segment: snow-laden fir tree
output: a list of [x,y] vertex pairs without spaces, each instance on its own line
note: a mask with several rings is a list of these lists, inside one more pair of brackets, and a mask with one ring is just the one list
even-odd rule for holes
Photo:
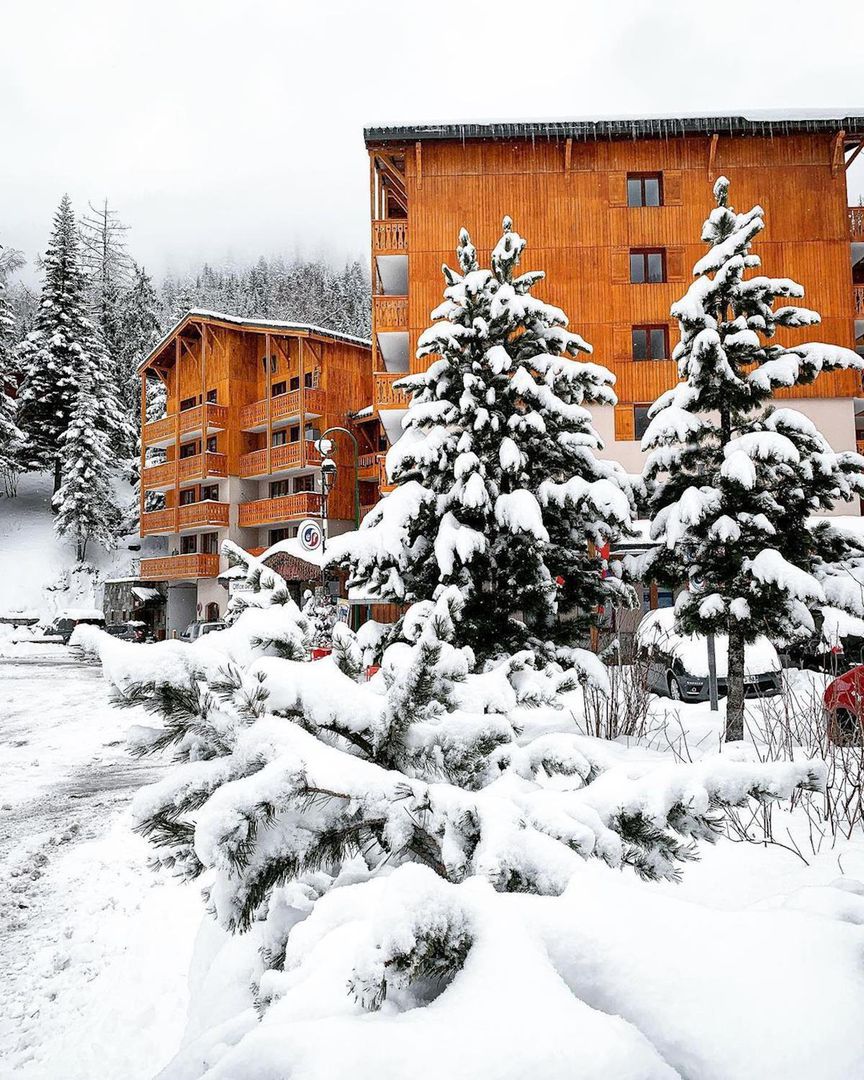
[[61,445],[77,396],[77,387],[85,375],[89,380],[91,393],[98,405],[96,420],[101,430],[115,446],[127,437],[129,420],[117,401],[109,361],[97,330],[89,317],[86,277],[81,264],[80,245],[75,217],[68,194],[64,195],[56,212],[50,242],[43,260],[44,277],[39,309],[34,329],[19,346],[18,357],[22,375],[19,397],[19,425],[26,436],[23,467],[30,471],[43,470],[53,471],[55,492],[60,485]]
[[83,562],[91,539],[106,549],[114,548],[120,519],[116,496],[112,483],[113,456],[104,433],[99,427],[99,399],[93,394],[89,372],[85,373],[78,386],[75,402],[67,429],[61,436],[61,484],[54,496],[55,528],[59,535],[74,537],[77,561]]
[[303,598],[302,612],[310,622],[311,644],[317,648],[328,648],[332,646],[334,626],[337,618],[337,613],[335,599],[328,594],[320,591],[307,590]]
[[0,478],[7,496],[15,495],[17,478],[22,456],[24,435],[16,423],[17,406],[16,402],[17,382],[13,375],[12,360],[13,322],[7,299],[5,275],[0,269]]
[[419,338],[418,357],[431,361],[426,371],[399,381],[411,396],[402,436],[388,453],[387,468],[397,488],[366,516],[358,533],[334,540],[330,550],[349,567],[349,584],[385,601],[410,602],[431,597],[438,586],[457,586],[466,600],[459,631],[480,656],[538,641],[570,646],[583,638],[598,605],[629,602],[629,590],[613,577],[604,576],[597,549],[628,529],[632,500],[626,475],[617,463],[597,458],[602,446],[587,405],[614,405],[613,377],[606,368],[577,358],[591,353],[591,346],[568,328],[565,313],[531,295],[543,272],[516,273],[526,244],[505,217],[503,234],[492,252],[491,269],[481,269],[467,231],[461,231],[457,250],[460,272],[444,267],[445,302],[432,313],[433,323]]
[[702,238],[711,248],[694,266],[694,282],[671,310],[680,327],[680,341],[674,352],[682,382],[655,401],[642,447],[651,451],[643,471],[650,490],[651,536],[660,544],[640,563],[639,571],[675,586],[690,579],[693,584],[676,603],[676,621],[685,632],[728,634],[727,739],[743,738],[744,645],[762,634],[779,643],[803,639],[815,631],[811,608],[819,604],[849,602],[840,581],[826,582],[859,548],[830,523],[815,524],[811,517],[864,490],[864,459],[851,452],[835,453],[810,420],[792,409],[765,407],[775,388],[809,384],[822,370],[863,367],[864,360],[843,347],[811,342],[787,346],[769,343],[778,329],[808,327],[821,321],[815,311],[774,301],[803,297],[803,288],[791,279],[744,275],[761,264],[750,245],[764,227],[764,213],[759,205],[739,215],[728,204],[729,181],[721,177],[714,186],[716,205],[704,225]]
[[[335,625],[333,656],[309,662],[311,630],[278,575],[250,555],[229,545],[225,551],[248,585],[233,595],[228,629],[187,644],[130,645],[86,628],[120,703],[144,706],[160,722],[133,734],[138,752],[168,751],[174,762],[162,780],[140,792],[133,810],[139,829],[157,845],[163,861],[183,875],[205,875],[208,909],[226,931],[248,934],[238,1009],[252,1022],[219,1039],[214,1061],[255,1028],[253,1006],[262,1015],[290,994],[298,956],[334,907],[361,919],[377,888],[423,880],[422,896],[409,888],[398,908],[380,910],[375,939],[335,937],[331,947],[345,958],[345,975],[321,973],[323,1001],[390,1013],[428,1004],[460,971],[472,953],[479,926],[471,915],[472,897],[487,896],[489,919],[506,917],[496,896],[559,897],[572,881],[591,889],[585,863],[594,860],[650,878],[676,878],[681,861],[694,857],[694,841],[716,836],[718,807],[755,798],[766,801],[824,782],[822,763],[765,764],[711,759],[685,765],[647,762],[642,753],[578,735],[572,714],[579,696],[567,697],[576,673],[543,663],[530,649],[503,656],[480,671],[470,648],[457,644],[466,601],[458,585],[444,586],[409,608],[375,678],[365,682],[359,640],[344,624]],[[595,656],[590,676],[602,685],[605,671]],[[233,943],[231,969],[237,970],[242,942]],[[550,909],[542,906],[523,912],[528,922]],[[204,1075],[203,1054],[197,1066],[177,1076]],[[272,1075],[292,1075],[291,1069],[273,1067]]]

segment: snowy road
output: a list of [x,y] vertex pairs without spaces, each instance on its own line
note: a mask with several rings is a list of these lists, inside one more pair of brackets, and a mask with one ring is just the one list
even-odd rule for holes
[[0,919],[0,1076],[49,1080],[135,1080],[151,1077],[175,1050],[185,1021],[187,968],[201,906],[195,889],[154,874],[147,866],[148,846],[127,827],[126,810],[135,790],[160,776],[162,767],[152,761],[135,761],[125,752],[125,729],[139,718],[110,706],[99,667],[82,662],[64,648],[51,646],[51,654],[0,660]]

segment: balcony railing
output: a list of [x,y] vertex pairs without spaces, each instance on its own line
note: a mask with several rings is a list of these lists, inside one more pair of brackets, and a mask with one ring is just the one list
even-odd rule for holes
[[408,224],[406,220],[393,219],[389,220],[376,220],[372,222],[373,250],[376,254],[401,254],[407,252],[408,242]]
[[404,391],[395,389],[393,383],[404,377],[406,373],[377,372],[373,374],[374,386],[374,401],[376,408],[397,408],[408,409],[408,398]]
[[[275,425],[300,416],[301,408],[301,391],[297,389],[270,399],[270,413],[271,423]],[[267,398],[242,407],[240,411],[239,425],[242,430],[262,430],[267,428]],[[303,404],[306,415],[320,415],[325,411],[326,393],[318,387],[306,387],[303,392]]]
[[227,474],[227,459],[225,454],[207,452],[179,459],[179,462],[172,461],[145,468],[142,474],[142,486],[146,489],[166,489],[174,486],[179,465],[179,479],[181,483],[205,478],[224,478]]
[[175,508],[170,508],[141,514],[139,530],[141,536],[171,533],[175,531]]
[[374,295],[373,300],[373,309],[375,332],[391,332],[406,331],[408,327],[408,298],[404,296]]
[[187,580],[216,577],[219,572],[219,554],[189,554],[146,559],[141,559],[139,575],[141,579],[154,581]]
[[228,421],[228,406],[212,403],[207,403],[183,411],[178,414],[174,413],[161,419],[144,425],[143,434],[144,445],[165,444],[173,442],[178,428],[181,436],[197,433],[211,433],[226,429]]
[[[245,478],[270,475],[274,473],[302,467],[302,442],[298,441],[270,448],[269,462],[266,448],[243,455],[240,459],[240,477]],[[319,464],[320,456],[313,441],[307,440],[305,444],[306,450],[306,465]]]
[[140,521],[140,535],[168,534],[191,528],[203,526],[227,527],[229,520],[229,504],[212,501],[202,501],[173,508],[169,508],[142,514]]
[[201,526],[227,526],[229,522],[229,504],[210,500],[178,506],[178,522],[180,529]]
[[864,439],[858,438],[856,441],[856,450],[858,454],[864,455]]
[[241,504],[239,508],[239,526],[250,527],[292,520],[309,516],[319,516],[321,497],[319,493],[311,492],[303,492],[295,494]]
[[853,285],[854,305],[855,317],[864,317],[864,285]]
[[864,207],[860,206],[858,207],[849,207],[848,211],[850,239],[855,242],[864,242]]

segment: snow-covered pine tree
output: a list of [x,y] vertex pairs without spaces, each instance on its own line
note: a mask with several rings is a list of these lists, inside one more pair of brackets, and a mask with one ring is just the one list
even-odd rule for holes
[[108,359],[98,332],[88,315],[87,281],[81,263],[79,237],[69,195],[64,195],[56,212],[50,242],[43,260],[44,277],[39,309],[34,329],[19,346],[18,359],[22,375],[19,397],[19,425],[26,436],[23,467],[30,471],[45,469],[54,472],[55,493],[60,484],[61,440],[67,428],[77,396],[77,387],[85,375],[89,378],[90,393],[97,403],[97,423],[114,446],[128,439],[129,421],[116,399]]
[[[496,894],[559,896],[592,858],[651,879],[677,877],[680,862],[694,856],[693,841],[716,837],[715,809],[753,797],[765,801],[824,783],[824,766],[818,762],[768,764],[707,759],[692,765],[650,764],[635,750],[635,771],[624,749],[576,734],[566,690],[573,678],[558,666],[542,667],[530,650],[508,655],[478,671],[471,649],[456,644],[465,603],[460,587],[451,584],[410,608],[401,622],[401,638],[386,649],[379,674],[365,682],[357,637],[341,623],[334,628],[334,656],[310,663],[301,659],[310,643],[310,629],[277,574],[246,553],[227,545],[229,559],[251,589],[237,594],[228,629],[187,646],[176,641],[135,647],[94,631],[93,642],[120,703],[145,706],[162,724],[136,733],[139,752],[169,751],[175,762],[162,780],[138,794],[133,809],[139,828],[164,854],[164,861],[185,876],[207,872],[208,908],[225,930],[250,933],[246,940],[254,986],[237,1008],[265,1012],[290,988],[292,950],[300,946],[307,920],[321,902],[363,904],[363,886],[424,870],[432,894],[452,890],[452,925],[419,897],[380,917],[383,938],[400,940],[395,953],[377,950],[350,969],[349,991],[361,1008],[424,1006],[460,971],[474,943],[463,908],[480,887],[494,908]],[[324,985],[338,1012],[346,981],[344,974]],[[593,676],[602,682],[605,670],[594,657]]]
[[312,635],[312,645],[319,648],[328,648],[332,646],[334,629],[337,614],[335,599],[328,594],[317,591],[307,590],[304,595],[302,611],[309,621]]
[[92,540],[109,549],[115,545],[120,514],[111,481],[113,456],[108,446],[107,439],[99,424],[99,399],[93,394],[90,374],[86,372],[79,383],[74,407],[66,430],[61,437],[61,484],[53,499],[53,505],[56,512],[55,528],[60,536],[74,536],[77,561],[84,562],[88,543]]
[[714,186],[716,205],[704,225],[702,238],[711,248],[694,266],[694,282],[671,310],[680,327],[680,341],[674,352],[682,382],[656,400],[642,445],[650,453],[643,471],[650,490],[651,536],[660,544],[640,563],[639,571],[675,586],[689,579],[698,585],[680,596],[675,619],[685,632],[727,634],[730,641],[726,739],[743,738],[744,644],[763,634],[780,643],[808,637],[815,629],[810,608],[826,599],[821,579],[858,548],[829,524],[814,525],[811,516],[864,489],[864,459],[851,452],[835,453],[810,420],[792,409],[763,409],[775,388],[808,384],[823,370],[864,367],[858,354],[838,346],[810,342],[788,346],[768,343],[778,329],[808,327],[820,322],[818,313],[788,304],[774,309],[777,298],[802,298],[804,289],[789,278],[744,277],[761,263],[750,247],[765,225],[761,206],[739,215],[728,205],[729,181],[721,177]]
[[13,321],[7,300],[5,275],[0,269],[0,474],[5,492],[9,497],[14,496],[23,449],[24,436],[16,423],[17,403],[13,394],[17,394],[17,380],[13,375],[12,363]]
[[570,646],[583,638],[598,605],[627,603],[631,593],[616,578],[604,576],[596,550],[628,529],[632,500],[626,475],[619,464],[596,457],[602,445],[586,405],[614,405],[613,376],[604,367],[575,358],[591,352],[591,346],[567,328],[566,314],[534,297],[530,291],[544,276],[542,272],[516,273],[526,243],[505,217],[503,234],[492,254],[492,269],[480,269],[469,234],[462,230],[457,250],[460,273],[445,266],[445,302],[431,314],[435,322],[419,338],[418,357],[432,359],[427,371],[399,381],[412,394],[402,437],[388,452],[387,468],[397,488],[366,516],[359,531],[331,542],[335,558],[349,566],[350,584],[389,602],[410,602],[433,596],[438,586],[458,586],[467,601],[459,628],[466,643],[482,656],[540,641]]

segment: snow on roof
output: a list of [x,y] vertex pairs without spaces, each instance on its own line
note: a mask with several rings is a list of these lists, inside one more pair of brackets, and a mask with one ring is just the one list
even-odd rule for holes
[[56,618],[75,620],[84,620],[88,619],[103,620],[105,616],[101,610],[93,608],[68,608],[60,610],[57,614]]
[[145,602],[156,599],[161,600],[162,596],[159,590],[151,587],[133,587],[131,591],[140,601]]
[[508,139],[539,138],[553,140],[571,138],[588,141],[602,138],[671,137],[702,133],[767,135],[845,131],[864,131],[864,107],[829,109],[798,109],[750,110],[745,114],[717,113],[710,115],[648,116],[616,115],[597,117],[508,120],[478,120],[412,125],[381,125],[364,128],[365,142],[465,139]]
[[147,365],[164,347],[179,330],[187,320],[196,318],[229,323],[233,325],[255,329],[293,331],[317,335],[353,344],[371,349],[371,340],[311,324],[251,317],[239,316],[203,309],[192,308],[188,311],[168,330],[145,358],[138,366],[138,371],[143,370]]
[[269,558],[281,553],[299,559],[321,569],[323,558],[321,548],[314,551],[310,551],[303,547],[298,538],[287,538],[276,543],[269,547],[258,557],[260,561],[265,561]]

